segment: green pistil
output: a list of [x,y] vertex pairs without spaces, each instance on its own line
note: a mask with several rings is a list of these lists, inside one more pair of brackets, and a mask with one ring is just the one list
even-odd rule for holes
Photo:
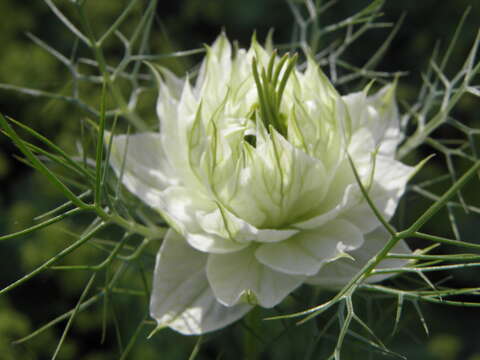
[[[262,119],[267,130],[272,126],[281,134],[287,136],[286,116],[280,112],[282,97],[289,77],[295,67],[296,62],[298,58],[297,54],[290,56],[287,52],[275,66],[276,51],[274,51],[265,70],[262,66],[260,74],[258,67],[256,58],[253,58],[252,66],[252,70],[257,89],[259,100],[260,111]],[[279,76],[285,65],[286,67],[282,77]]]

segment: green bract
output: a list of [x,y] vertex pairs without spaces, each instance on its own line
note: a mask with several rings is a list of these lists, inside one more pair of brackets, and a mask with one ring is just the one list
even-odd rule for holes
[[[168,326],[184,334],[198,334],[221,328],[243,316],[254,305],[273,307],[304,282],[332,288],[343,286],[390,238],[362,194],[349,161],[349,155],[370,197],[386,220],[391,217],[414,169],[395,160],[394,153],[401,138],[393,85],[386,86],[373,96],[367,96],[366,91],[340,96],[312,59],[308,59],[305,72],[295,69],[296,56],[280,58],[253,41],[249,50],[232,48],[225,35],[221,35],[207,52],[195,84],[178,79],[165,69],[154,70],[160,87],[157,109],[161,132],[114,136],[111,163],[118,175],[124,165],[122,181],[129,190],[162,215],[172,227],[161,246],[157,259],[151,303],[151,313],[160,326]],[[406,245],[401,242],[394,251],[408,252]],[[389,259],[389,266],[400,265]]]

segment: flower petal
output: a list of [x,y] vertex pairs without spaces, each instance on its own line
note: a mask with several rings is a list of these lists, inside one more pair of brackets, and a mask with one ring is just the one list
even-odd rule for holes
[[[358,187],[354,184],[350,184],[346,186],[343,192],[343,195],[338,196],[338,189],[336,189],[335,178],[333,184],[333,188],[328,194],[326,200],[325,198],[326,207],[328,210],[321,214],[305,221],[300,222],[295,224],[295,227],[300,229],[309,230],[315,229],[320,227],[339,216],[339,213],[345,209],[350,207],[354,202],[354,196],[358,191]],[[331,203],[332,208],[329,207]],[[336,202],[331,200],[335,200],[336,198]]]
[[128,190],[137,196],[145,203],[153,208],[158,209],[160,205],[161,191],[167,187],[175,184],[175,180],[170,177],[171,168],[164,151],[161,141],[160,134],[154,133],[141,133],[141,134],[113,136],[111,153],[109,161],[112,167],[118,177],[122,176],[121,180]]
[[[365,236],[365,240],[362,247],[349,253],[354,260],[347,258],[341,258],[335,261],[325,264],[316,275],[308,278],[307,282],[311,284],[321,286],[325,288],[336,289],[340,288],[350,281],[370,259],[378,253],[391,237],[391,236],[383,227],[379,227]],[[408,261],[397,259],[385,259],[376,268],[386,268],[403,266]],[[402,239],[392,250],[392,252],[406,254],[411,254],[411,251]],[[387,275],[376,275],[368,278],[365,282],[376,282],[381,281],[391,276]]]
[[200,94],[204,93],[208,93],[208,97],[203,97],[204,105],[211,110],[217,108],[224,98],[231,72],[232,61],[231,56],[231,45],[225,34],[221,33],[217,38],[213,45],[211,47],[207,47],[207,54],[204,61],[201,66],[200,71],[194,91]]
[[227,232],[225,228],[228,224],[224,222],[220,215],[213,220],[209,214],[214,214],[217,209],[217,204],[206,197],[200,192],[195,189],[177,186],[169,188],[162,193],[164,216],[171,226],[185,237],[190,245],[196,249],[205,252],[222,253],[239,250],[248,245],[239,241],[232,237],[220,235]]
[[352,130],[355,132],[363,128],[367,129],[372,135],[376,146],[379,146],[379,153],[393,158],[397,146],[401,139],[401,135],[399,127],[399,118],[397,106],[395,100],[395,84],[389,84],[380,89],[375,95],[367,97],[366,93],[368,89],[343,96],[342,99],[346,105],[352,122]]
[[292,236],[298,232],[298,230],[286,229],[258,229],[236,216],[219,204],[217,204],[218,208],[215,210],[199,218],[198,222],[207,233],[225,238],[235,242],[244,243],[252,241],[263,242],[275,242],[282,241]]
[[302,284],[306,276],[298,276],[285,274],[277,272],[259,262],[255,256],[256,246],[249,246],[249,247],[237,252],[225,254],[210,254],[207,263],[207,276],[213,291],[219,302],[228,306],[234,305],[243,300],[252,303],[257,303],[261,306],[267,308],[273,307],[283,300],[289,293]]
[[266,243],[274,243],[283,241],[290,238],[294,235],[298,233],[298,230],[288,229],[257,229],[257,236],[256,241]]
[[343,220],[334,220],[315,230],[302,232],[285,241],[277,243],[265,244],[259,247],[255,254],[258,260],[263,264],[268,266],[277,271],[288,274],[297,275],[306,275],[310,276],[316,274],[324,263],[331,261],[344,255],[346,251],[350,251],[355,249],[362,245],[363,241],[363,236],[361,230],[347,221]]
[[395,99],[395,94],[396,86],[395,83],[384,86],[375,95],[368,97],[368,111],[370,119],[372,133],[373,133],[376,142],[380,144],[379,153],[385,156],[394,157],[398,145],[402,139],[402,135],[400,131],[400,124],[398,108]]
[[205,268],[208,256],[191,248],[181,236],[171,229],[167,234],[157,256],[150,307],[151,316],[157,321],[159,327],[167,326],[185,335],[197,335],[222,328],[244,316],[252,307],[247,304],[243,304],[227,307],[220,304],[215,298],[208,283]]
[[[389,220],[394,214],[401,196],[403,195],[407,182],[415,172],[415,167],[407,166],[398,161],[383,155],[377,155],[374,168],[373,183],[368,190],[368,195],[385,219]],[[359,200],[352,206],[343,212],[342,216],[356,225],[361,228],[363,232],[368,232],[372,231],[379,225],[379,221],[368,204],[364,199],[362,194],[358,193],[357,196]]]
[[156,78],[159,89],[156,108],[158,117],[160,122],[160,136],[166,156],[172,165],[169,172],[169,176],[178,180],[177,183],[187,184],[193,186],[198,186],[198,180],[190,167],[188,148],[188,136],[192,130],[200,104],[193,93],[188,78],[183,80],[177,78],[170,72],[160,67],[151,65],[150,67]]

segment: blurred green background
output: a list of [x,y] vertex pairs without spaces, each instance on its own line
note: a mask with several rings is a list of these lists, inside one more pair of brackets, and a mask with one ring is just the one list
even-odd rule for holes
[[[158,2],[151,42],[152,52],[157,53],[185,50],[211,43],[223,27],[230,38],[247,47],[253,30],[263,39],[270,28],[275,28],[275,43],[290,42],[294,21],[287,3],[279,0],[178,0]],[[436,42],[440,40],[443,51],[467,6],[472,8],[447,71],[455,71],[464,60],[472,44],[479,26],[480,2],[476,0],[439,1],[429,0],[389,0],[384,7],[384,21],[396,23],[404,11],[407,16],[399,32],[378,68],[382,71],[406,70],[410,73],[400,80],[399,95],[404,100],[413,100],[421,82],[421,72],[425,70]],[[64,54],[71,54],[74,38],[42,1],[2,0],[0,4],[0,45],[0,82],[60,93],[68,90],[68,71],[53,57],[27,38],[26,32],[32,33]],[[75,306],[87,278],[85,273],[48,271],[0,298],[0,359],[50,359],[63,329],[64,322],[52,327],[37,337],[20,345],[11,345],[14,341]],[[478,325],[480,310],[429,305],[420,305],[431,333],[427,336],[413,306],[407,304],[397,337],[389,344],[390,348],[412,359],[451,360],[480,360],[480,332]],[[0,234],[17,231],[32,224],[34,217],[61,203],[64,198],[42,176],[15,160],[16,149],[5,136],[0,136]],[[80,130],[80,121],[85,115],[72,106],[61,102],[32,97],[0,89],[0,111],[29,125],[72,153]],[[5,286],[33,269],[72,241],[70,231],[80,231],[82,223],[70,220],[61,224],[22,238],[0,243],[0,286]],[[58,359],[85,359],[90,360],[117,359],[120,353],[113,325],[114,319],[109,318],[106,341],[101,345],[102,307],[100,302],[79,315],[59,355]],[[186,338],[166,330],[149,340],[145,340],[146,332],[141,333],[128,359],[187,359],[195,344],[196,338]],[[243,324],[209,336],[199,355],[198,359],[241,359],[244,343]],[[274,341],[261,357],[267,359],[302,359],[311,329],[304,326]],[[146,304],[144,298],[116,300],[117,315],[122,338],[127,341],[145,312]],[[88,13],[98,34],[116,19],[129,1],[89,1]],[[362,65],[388,35],[388,28],[368,32],[346,55],[351,64]],[[341,0],[320,20],[326,24],[342,19],[361,9],[368,1],[345,1]],[[387,338],[393,323],[394,299],[373,306],[376,310],[390,309],[383,320],[374,326],[381,339]],[[471,123],[478,112],[478,102],[463,101],[457,111],[461,119]],[[163,62],[178,73],[188,70],[199,60],[199,56]],[[73,264],[90,263],[96,259],[91,248],[85,247],[66,260]],[[475,241],[478,218],[459,222],[464,240]],[[445,224],[446,214],[441,214],[427,229],[433,233],[451,237],[451,231]],[[466,272],[454,279],[452,284],[469,287],[478,277],[478,272]],[[441,158],[424,178],[446,172]],[[121,50],[113,44],[107,50],[112,59],[121,56]],[[263,325],[259,327],[272,334],[280,331],[281,325]],[[407,215],[407,221],[428,204],[417,198],[418,209]],[[365,359],[353,351],[345,353],[345,359]],[[56,1],[69,14],[68,1]],[[152,260],[144,264],[147,274],[152,272]],[[311,296],[310,289],[301,289],[299,296]],[[145,7],[145,2],[141,1],[136,15]],[[90,103],[98,105],[99,101],[93,95]],[[319,319],[317,326],[321,329],[322,323]],[[126,23],[137,21],[132,17]],[[375,355],[380,359],[387,355]]]

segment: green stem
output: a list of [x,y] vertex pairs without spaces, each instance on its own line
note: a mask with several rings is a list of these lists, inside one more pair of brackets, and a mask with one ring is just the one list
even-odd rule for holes
[[17,133],[13,129],[4,117],[4,116],[0,114],[0,124],[15,144],[37,170],[46,176],[55,186],[61,190],[68,199],[78,207],[83,209],[87,209],[90,207],[82,201],[47,168],[31,151],[25,144],[21,139]]
[[84,6],[80,5],[76,5],[82,25],[85,29],[88,37],[88,42],[95,58],[97,62],[105,83],[107,84],[117,104],[120,108],[121,113],[125,115],[131,123],[139,129],[139,130],[146,131],[147,127],[143,120],[133,111],[130,109],[119,88],[114,85],[107,69],[107,63],[99,42],[95,38],[92,28],[87,16],[86,17]]
[[24,276],[20,279],[9,285],[0,290],[0,295],[1,295],[13,289],[37,275],[49,267],[57,261],[63,258],[78,248],[89,240],[97,233],[108,224],[101,222],[94,227],[91,231],[85,234],[81,237],[75,242],[44,263],[28,274]]
[[103,169],[102,164],[104,149],[105,118],[106,94],[106,87],[104,82],[102,89],[100,117],[96,148],[96,164],[95,183],[94,202],[96,206],[100,206],[101,202],[102,194],[102,180]]
[[246,329],[244,331],[244,351],[246,360],[254,360],[258,359],[259,352],[257,334],[259,333],[260,323],[259,312],[258,307],[255,307],[246,315],[245,320]]
[[60,221],[72,215],[79,213],[84,210],[80,208],[75,208],[53,218],[36,225],[30,227],[17,232],[8,234],[6,235],[0,236],[0,241],[8,240],[17,237],[28,234],[35,231],[43,228]]
[[447,203],[449,199],[455,195],[480,169],[480,159],[458,180],[454,184],[448,191],[447,191],[426,211],[406,230],[396,235],[400,238],[402,238],[410,236],[417,231],[431,218]]

